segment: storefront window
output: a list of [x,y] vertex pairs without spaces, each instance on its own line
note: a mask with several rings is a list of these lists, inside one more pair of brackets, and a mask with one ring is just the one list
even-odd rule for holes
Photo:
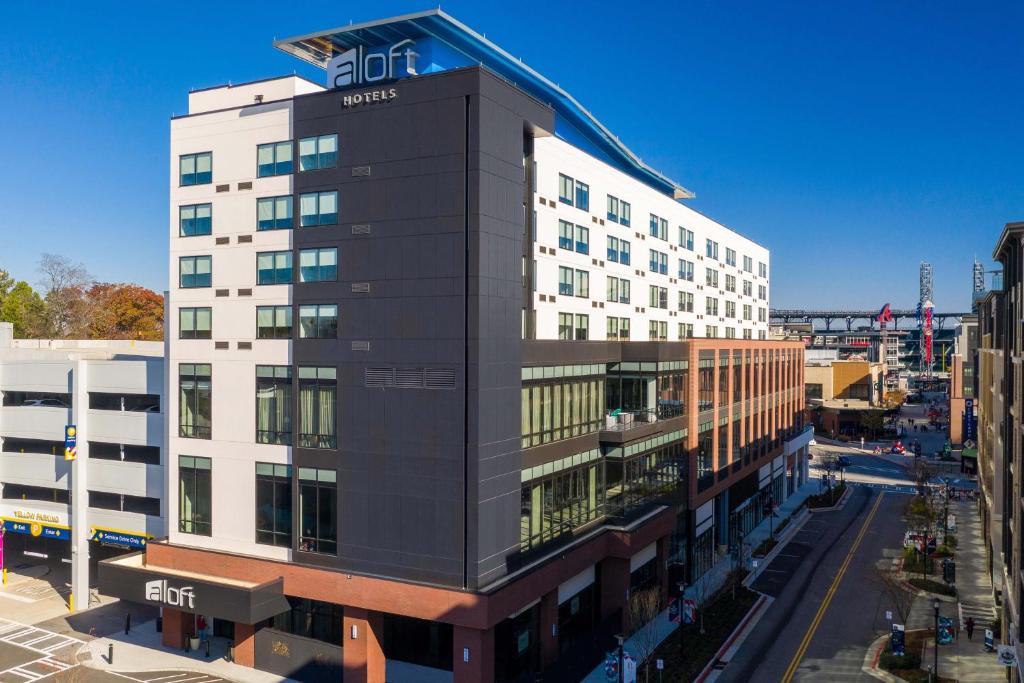
[[604,380],[595,377],[555,379],[538,383],[524,384],[521,391],[522,402],[521,406],[522,446],[524,448],[569,438],[596,431],[599,427],[603,412]]
[[539,604],[535,604],[519,614],[508,618],[496,625],[494,637],[495,677],[497,681],[515,681],[525,674],[539,670]]
[[338,646],[342,646],[343,606],[319,601],[288,596],[288,600],[291,606],[291,610],[273,617],[271,627],[279,631],[317,640]]
[[560,652],[565,653],[579,643],[589,642],[595,625],[594,612],[594,583],[585,588],[567,599],[558,606],[558,635]]

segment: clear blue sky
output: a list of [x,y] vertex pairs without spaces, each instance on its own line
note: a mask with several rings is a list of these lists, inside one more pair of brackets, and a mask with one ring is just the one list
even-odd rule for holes
[[[975,253],[986,262],[1003,223],[1024,218],[1024,52],[1022,48],[1023,2],[737,2],[521,2],[449,2],[443,8],[566,88],[647,162],[698,193],[690,205],[769,247],[773,255],[772,305],[782,307],[911,305],[916,301],[918,262],[925,258],[935,265],[935,300],[939,309],[965,308],[969,304],[970,266]],[[296,72],[322,82],[322,72],[270,47],[277,38],[428,8],[424,2],[268,2],[86,3],[9,1],[0,4],[0,137],[7,160],[0,168],[0,266],[34,283],[39,254],[49,250],[81,260],[97,278],[165,289],[168,200],[168,116],[185,111],[188,89]]]

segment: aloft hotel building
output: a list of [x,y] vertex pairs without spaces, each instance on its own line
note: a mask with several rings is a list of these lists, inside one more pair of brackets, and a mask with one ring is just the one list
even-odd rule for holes
[[544,672],[554,680],[574,680],[599,661],[636,595],[652,590],[661,598],[703,575],[729,545],[759,522],[765,501],[779,502],[806,479],[802,344],[767,340],[769,251],[682,204],[692,194],[643,163],[570,95],[472,30],[437,10],[281,40],[275,46],[326,71],[320,84],[293,76],[191,92],[187,114],[172,119],[168,374],[168,537],[137,555],[101,562],[101,586],[124,598],[163,606],[163,642],[180,647],[201,613],[233,644],[238,662],[305,680],[387,681],[515,681]]

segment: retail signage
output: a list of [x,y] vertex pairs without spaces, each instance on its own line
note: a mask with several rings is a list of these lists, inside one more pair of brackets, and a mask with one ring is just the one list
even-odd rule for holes
[[682,614],[683,622],[689,624],[694,624],[696,617],[696,609],[697,607],[695,599],[684,599],[683,601]]
[[4,519],[3,526],[5,532],[14,533],[36,537],[48,538],[56,540],[70,540],[70,529],[66,527],[59,527],[46,525],[33,522],[25,522],[16,520]]
[[896,656],[903,656],[905,653],[905,626],[900,624],[893,624],[891,628],[891,647],[892,653]]
[[391,87],[392,88],[382,89],[342,96],[342,108],[348,108],[368,104],[389,102],[397,97],[397,92],[395,88]]
[[990,629],[985,629],[984,636],[984,646],[987,651],[991,652],[994,648],[994,632]]
[[190,609],[195,609],[194,601],[195,597],[193,586],[172,587],[166,579],[159,579],[146,582],[145,587],[145,596],[148,601],[161,603],[174,607],[186,607]]
[[964,403],[963,420],[963,425],[962,429],[965,442],[965,447],[968,447],[966,442],[970,442],[973,447],[974,441],[977,437],[977,422],[974,413],[974,403],[973,399],[965,399]]
[[[387,47],[366,49],[362,45],[346,51],[331,58],[326,67],[328,85],[332,88],[343,88],[370,84],[393,79],[406,75],[416,75],[416,59],[419,55],[414,50],[415,40],[405,39]],[[399,62],[404,63],[404,68],[395,68]]]
[[997,659],[999,664],[1008,667],[1012,667],[1017,666],[1017,658],[1015,648],[1015,646],[1001,644],[997,646]]
[[125,532],[94,527],[90,536],[90,540],[106,544],[130,548],[140,549],[144,548],[148,540],[149,536],[130,532]]
[[75,460],[77,456],[77,429],[75,425],[67,425],[65,428],[65,437],[64,460]]
[[953,634],[953,622],[951,617],[939,617],[938,622],[938,636],[937,640],[939,645],[947,645],[952,643],[954,639]]

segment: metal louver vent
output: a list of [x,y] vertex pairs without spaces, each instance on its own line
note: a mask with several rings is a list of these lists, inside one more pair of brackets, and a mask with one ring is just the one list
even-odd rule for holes
[[394,385],[394,368],[366,368],[364,372],[364,385],[367,387],[389,387]]
[[431,389],[455,389],[455,370],[452,368],[433,368],[426,370],[426,388]]
[[370,351],[370,341],[351,341],[351,350],[356,351]]
[[399,388],[423,388],[424,384],[424,372],[423,368],[401,368],[396,370],[396,380],[395,385]]
[[351,289],[352,293],[368,293],[370,290],[370,283],[366,282],[360,282],[356,283],[351,283]]
[[354,224],[351,229],[352,235],[365,235],[370,234],[371,230],[370,224]]

